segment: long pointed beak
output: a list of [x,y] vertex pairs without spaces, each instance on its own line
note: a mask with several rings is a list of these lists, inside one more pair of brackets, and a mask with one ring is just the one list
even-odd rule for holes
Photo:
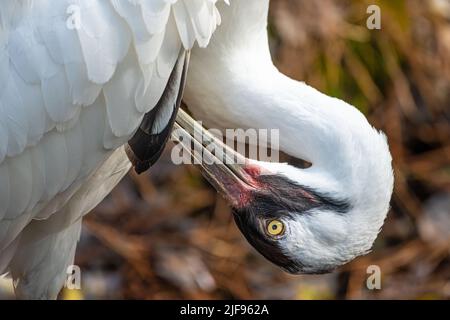
[[249,172],[249,168],[251,167],[250,160],[235,151],[205,129],[200,123],[196,121],[180,108],[174,125],[174,129],[172,133],[172,139],[180,144],[189,154],[194,159],[194,163],[199,164],[206,179],[213,185],[215,189],[229,200],[233,206],[238,208],[246,205],[250,199],[251,192],[257,187],[257,183]]

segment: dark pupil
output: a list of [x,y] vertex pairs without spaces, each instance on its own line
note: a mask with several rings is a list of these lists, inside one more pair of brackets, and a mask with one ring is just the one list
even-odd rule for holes
[[272,224],[272,229],[275,230],[279,227],[275,224],[273,226]]

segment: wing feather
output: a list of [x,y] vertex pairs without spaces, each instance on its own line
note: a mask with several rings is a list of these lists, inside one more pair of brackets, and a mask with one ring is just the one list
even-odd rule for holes
[[9,167],[5,165],[1,165],[3,166],[0,166],[0,203],[1,203],[0,208],[0,221],[3,220],[4,216],[5,216],[10,204],[10,199],[11,199],[10,195],[11,191],[10,182],[10,176]]
[[10,183],[10,206],[4,219],[12,219],[23,214],[26,210],[31,199],[32,191],[31,184],[32,186],[32,172],[31,159],[23,153],[12,161],[8,161],[8,169],[10,176],[9,185]]
[[8,139],[6,144],[7,146],[7,155],[14,156],[20,154],[25,148],[27,144],[27,136],[28,126],[27,111],[24,105],[19,91],[13,81],[9,81],[0,101],[0,110],[3,119],[3,123],[8,129]]
[[109,124],[111,126],[113,134],[118,137],[131,135],[140,123],[144,114],[133,107],[124,108],[124,106],[135,106],[135,93],[140,78],[142,78],[142,73],[137,62],[137,59],[133,51],[130,52],[125,59],[118,67],[114,76],[103,88],[107,108]]
[[[213,0],[0,0],[0,255],[8,248],[13,248],[22,230],[34,219],[50,219],[57,211],[61,221],[75,222],[112,189],[112,184],[96,190],[88,186],[96,172],[114,151],[132,137],[145,115],[153,109],[161,98],[182,47],[188,51],[196,42],[201,46],[206,46],[220,19]],[[73,16],[67,8],[77,5],[80,20],[78,25],[69,28],[68,22]],[[68,202],[72,203],[69,221],[59,212]],[[92,203],[84,205],[69,201],[81,191],[83,195],[77,198],[78,203],[91,197]],[[108,179],[108,167],[103,167],[100,179]],[[169,114],[161,113],[157,123],[167,121]],[[109,180],[116,183],[128,168],[123,166],[120,177]]]
[[43,195],[45,190],[46,183],[45,158],[42,148],[30,148],[30,156],[32,164],[32,182],[31,189],[32,187],[31,199],[29,204],[28,211],[35,207],[37,203],[43,199]]
[[176,62],[182,45],[179,37],[177,31],[176,26],[173,20],[173,17],[171,17],[171,23],[167,24],[164,40],[160,52],[157,59],[157,73],[160,78],[164,79],[168,79],[174,67]]
[[173,6],[173,11],[179,34],[184,47],[187,48],[192,48],[194,44],[195,40],[195,32],[185,4],[184,1],[177,1]]

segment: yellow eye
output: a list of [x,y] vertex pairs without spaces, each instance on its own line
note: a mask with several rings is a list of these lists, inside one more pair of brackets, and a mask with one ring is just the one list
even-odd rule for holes
[[267,233],[272,236],[278,236],[283,234],[285,228],[284,223],[278,220],[271,220],[267,225]]

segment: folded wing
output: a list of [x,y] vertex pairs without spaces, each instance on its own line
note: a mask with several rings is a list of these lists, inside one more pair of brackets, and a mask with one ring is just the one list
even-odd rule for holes
[[[206,46],[220,21],[215,0],[39,0],[2,0],[0,8],[0,266],[8,265],[3,260],[9,257],[12,245],[26,226],[34,219],[44,220],[59,212],[110,155],[134,136],[144,119],[158,104],[172,74],[180,53],[190,49],[196,42],[201,46]],[[161,133],[170,122],[175,107],[173,103],[167,111],[159,109],[152,121],[152,133]],[[1,255],[9,247],[9,255]]]

